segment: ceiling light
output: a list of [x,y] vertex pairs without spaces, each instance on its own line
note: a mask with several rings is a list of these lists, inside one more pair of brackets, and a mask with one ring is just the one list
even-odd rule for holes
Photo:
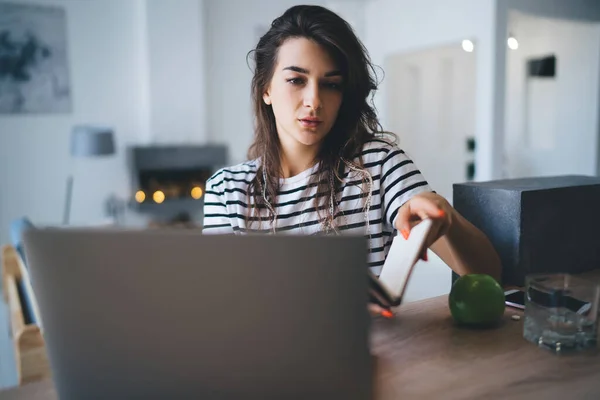
[[474,49],[474,45],[472,41],[470,40],[463,40],[462,43],[462,47],[464,51],[469,52],[473,52]]

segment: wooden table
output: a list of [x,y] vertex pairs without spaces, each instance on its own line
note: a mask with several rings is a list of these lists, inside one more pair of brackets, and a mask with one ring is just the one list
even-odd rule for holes
[[[398,308],[395,319],[374,318],[372,333],[372,351],[376,358],[375,379],[376,399],[539,399],[600,399],[600,352],[596,349],[582,353],[557,356],[522,339],[523,319],[514,322],[510,316],[523,313],[508,307],[501,323],[496,329],[476,330],[456,327],[453,322],[447,304],[447,295],[426,300],[407,304]],[[0,400],[56,400],[57,396],[51,381],[43,381],[0,393]]]
[[446,295],[401,306],[394,320],[379,319],[375,321],[372,337],[372,351],[377,357],[376,383],[378,399],[570,399],[600,399],[600,351],[596,349],[570,355],[556,355],[523,339],[523,318],[517,321],[511,319],[512,315],[524,315],[521,311],[508,308],[498,328],[483,330],[461,328],[455,325],[450,315]]

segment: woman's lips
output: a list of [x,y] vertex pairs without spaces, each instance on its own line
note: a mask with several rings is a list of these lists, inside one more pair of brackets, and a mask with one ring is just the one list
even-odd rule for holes
[[315,119],[299,119],[300,122],[303,127],[311,128],[315,128],[321,124],[323,122],[322,121]]

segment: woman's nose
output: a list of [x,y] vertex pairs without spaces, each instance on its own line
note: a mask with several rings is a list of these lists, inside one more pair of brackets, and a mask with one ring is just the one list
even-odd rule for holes
[[316,110],[320,108],[322,105],[320,100],[320,96],[319,89],[318,85],[307,85],[304,96],[304,105],[309,108]]

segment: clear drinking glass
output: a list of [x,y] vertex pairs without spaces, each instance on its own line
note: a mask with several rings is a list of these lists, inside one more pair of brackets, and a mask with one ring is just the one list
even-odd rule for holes
[[525,313],[523,334],[525,339],[558,353],[567,351],[584,349],[598,346],[598,318],[600,302],[600,284],[582,279],[568,274],[535,274],[526,277]]

